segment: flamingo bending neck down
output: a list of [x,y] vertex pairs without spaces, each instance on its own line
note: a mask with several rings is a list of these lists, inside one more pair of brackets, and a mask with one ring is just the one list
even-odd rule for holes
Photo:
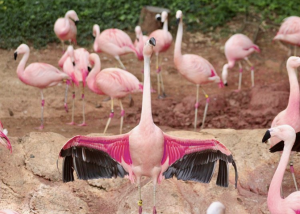
[[300,213],[300,191],[293,192],[290,195],[283,199],[280,194],[280,190],[284,174],[289,158],[292,149],[296,138],[295,131],[291,126],[287,125],[279,125],[281,126],[274,127],[267,130],[262,140],[263,143],[267,141],[269,138],[274,137],[278,138],[284,141],[284,146],[282,155],[277,168],[272,179],[269,189],[267,200],[268,207],[271,214],[296,214]]
[[216,140],[208,140],[186,139],[174,137],[163,133],[161,129],[154,124],[152,116],[151,103],[150,72],[150,59],[156,39],[152,38],[145,44],[144,51],[144,69],[145,73],[143,95],[141,118],[139,124],[132,130],[128,133],[122,135],[94,137],[88,136],[76,136],[70,139],[62,148],[59,155],[64,158],[63,165],[63,182],[75,181],[73,173],[75,169],[78,179],[87,179],[119,177],[123,177],[127,175],[131,182],[137,182],[139,195],[139,213],[142,214],[141,185],[141,177],[146,176],[152,179],[154,188],[153,190],[154,202],[153,213],[156,214],[156,184],[161,182],[163,178],[168,179],[174,176],[181,180],[192,180],[207,183],[211,180],[217,161],[219,161],[219,172],[216,184],[227,188],[228,184],[228,163],[232,163],[235,169],[236,176],[235,185],[237,184],[237,169],[231,153],[225,146]]
[[[271,127],[275,127],[281,125],[289,125],[294,128],[298,136],[295,144],[292,151],[300,151],[300,94],[299,85],[297,77],[297,69],[300,65],[300,57],[291,56],[287,61],[286,65],[289,79],[290,87],[290,92],[288,104],[286,109],[282,111],[274,118],[272,122]],[[271,152],[282,151],[283,149],[283,141],[279,143],[279,139],[275,137],[270,139],[271,145]],[[290,167],[296,189],[298,190],[297,184],[294,173],[293,162],[291,161]]]
[[0,144],[3,146],[7,147],[10,152],[12,153],[12,147],[10,142],[7,136],[8,132],[6,129],[4,129],[2,124],[0,120]]
[[117,68],[108,68],[101,70],[101,63],[100,59],[98,55],[94,53],[89,55],[89,60],[90,64],[94,66],[90,72],[86,80],[89,88],[94,92],[100,95],[106,95],[110,96],[111,100],[111,112],[108,120],[104,130],[105,134],[110,123],[110,122],[114,115],[114,99],[118,99],[120,104],[121,111],[120,134],[122,133],[123,125],[123,120],[125,113],[122,103],[121,99],[130,94],[136,92],[140,92],[143,87],[137,78],[132,74],[124,70]]
[[29,47],[25,44],[21,44],[13,54],[16,61],[18,54],[24,54],[17,68],[17,73],[20,80],[25,84],[39,88],[41,91],[41,100],[42,98],[41,107],[41,124],[39,129],[44,129],[44,123],[43,116],[44,106],[45,102],[42,90],[48,87],[54,86],[63,81],[69,79],[69,76],[55,67],[49,64],[43,63],[31,63],[25,68],[26,63],[29,57],[30,51]]
[[54,25],[54,31],[56,35],[61,41],[63,49],[64,52],[64,41],[68,40],[73,43],[76,44],[77,42],[76,40],[77,30],[76,26],[79,21],[79,19],[75,11],[73,10],[69,10],[65,15],[65,16],[66,17],[57,19],[57,20]]
[[228,85],[227,83],[228,69],[230,69],[234,67],[236,61],[238,61],[239,65],[239,81],[238,90],[241,90],[242,73],[243,71],[242,65],[239,60],[244,59],[251,67],[251,74],[252,88],[254,85],[254,68],[252,63],[248,60],[248,56],[252,54],[255,51],[259,53],[260,51],[259,47],[252,42],[246,35],[240,34],[234,34],[226,41],[225,46],[225,53],[228,63],[223,66],[222,77],[223,81],[226,87]]
[[166,52],[169,48],[171,46],[172,42],[173,39],[171,34],[168,30],[168,13],[164,10],[161,14],[160,20],[164,23],[162,29],[159,29],[152,32],[149,36],[149,38],[153,37],[156,38],[157,43],[155,47],[154,46],[154,50],[156,57],[156,67],[157,77],[158,97],[160,98],[164,98],[166,97],[161,70],[161,63],[159,63],[159,58],[158,60],[159,53]]
[[99,25],[95,24],[93,27],[93,35],[95,39],[93,47],[94,51],[99,53],[102,52],[106,53],[114,57],[120,64],[123,69],[126,70],[125,66],[124,65],[120,59],[120,56],[126,54],[130,53],[134,53],[137,57],[137,58],[141,60],[142,59],[142,55],[136,50],[129,36],[124,31],[117,29],[111,28],[113,29],[107,29],[101,32],[101,35],[100,33],[100,29]]
[[[181,75],[189,81],[197,85],[197,90],[196,96],[195,113],[195,117],[194,128],[196,131],[198,113],[199,99],[199,88],[202,84],[213,83],[211,82],[219,83],[219,87],[223,87],[223,84],[213,66],[205,59],[197,55],[191,54],[186,54],[182,55],[181,51],[181,47],[183,32],[182,15],[182,11],[178,10],[176,14],[176,18],[178,22],[178,29],[175,43],[174,56],[174,60],[175,66]],[[201,129],[203,129],[205,121],[209,100],[208,96],[202,88],[201,88],[204,94],[206,99],[206,103],[204,112],[203,117]]]

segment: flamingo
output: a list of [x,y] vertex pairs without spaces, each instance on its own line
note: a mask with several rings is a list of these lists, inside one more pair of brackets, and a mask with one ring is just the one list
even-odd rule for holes
[[207,210],[207,214],[225,214],[225,206],[220,202],[213,202],[209,207]]
[[[293,45],[298,46],[300,45],[300,17],[296,16],[292,16],[284,19],[282,24],[281,25],[279,30],[273,40],[279,40]],[[295,50],[294,55],[296,55],[296,46],[294,50]]]
[[[142,56],[144,44],[149,40],[149,37],[145,35],[143,35],[142,31],[140,26],[136,26],[135,28],[136,40],[134,41],[134,45],[136,49],[137,51],[138,49],[138,51]],[[143,60],[143,57],[140,59]]]
[[176,14],[176,19],[179,24],[175,43],[174,56],[174,60],[175,66],[181,75],[189,81],[197,85],[197,89],[196,98],[195,111],[195,115],[194,128],[196,131],[197,118],[199,103],[199,88],[200,86],[206,98],[206,103],[203,118],[201,129],[205,127],[204,126],[209,100],[209,96],[206,93],[202,88],[201,85],[213,82],[219,83],[219,87],[223,87],[223,84],[213,66],[205,59],[197,55],[191,54],[186,54],[182,55],[181,50],[181,45],[183,33],[182,16],[182,11],[178,10]]
[[2,210],[0,210],[0,214],[20,214],[17,212],[12,210],[6,209]]
[[[156,38],[157,42],[156,47],[155,45],[154,50],[156,57],[156,70],[157,74],[158,90],[158,98],[162,98],[166,97],[161,71],[161,65],[159,65],[158,59],[159,53],[165,52],[168,50],[172,43],[172,36],[170,32],[168,30],[168,14],[165,10],[161,13],[161,17],[159,17],[163,23],[163,27],[164,28],[153,31],[149,36],[149,38],[153,37]],[[160,92],[160,87],[162,90],[162,95]]]
[[[89,53],[86,49],[82,48],[79,48],[75,50],[74,51],[73,46],[68,46],[68,48],[64,55],[63,55],[59,61],[59,66],[62,67],[64,72],[66,73],[71,77],[72,81],[73,94],[72,99],[73,97],[72,108],[72,121],[68,124],[72,125],[76,124],[74,122],[74,111],[75,97],[74,84],[77,86],[82,85],[82,99],[83,113],[82,111],[83,117],[83,122],[78,126],[86,126],[85,117],[85,109],[84,94],[84,90],[86,82],[86,78],[88,74],[88,61]],[[66,97],[65,99],[65,107],[66,105]]]
[[74,43],[75,44],[77,43],[76,39],[77,31],[76,25],[79,21],[79,19],[75,11],[73,10],[69,10],[65,15],[65,16],[66,17],[57,19],[54,25],[54,31],[57,37],[60,39],[64,50],[64,41],[68,40]]
[[59,156],[64,158],[62,178],[64,182],[74,181],[74,177],[73,173],[75,169],[78,178],[86,180],[89,179],[101,178],[122,177],[126,176],[133,182],[137,181],[139,198],[138,204],[139,208],[139,214],[142,214],[141,183],[141,177],[146,176],[151,178],[153,182],[153,213],[156,214],[156,185],[164,179],[175,177],[180,180],[190,180],[207,183],[211,180],[217,161],[219,161],[219,172],[216,184],[224,187],[228,187],[228,163],[232,163],[235,169],[235,185],[237,185],[237,169],[231,153],[223,144],[216,140],[208,140],[186,139],[174,137],[166,134],[158,127],[153,122],[151,106],[150,67],[150,58],[153,52],[153,47],[156,43],[153,37],[145,44],[143,52],[144,58],[144,69],[145,73],[143,95],[141,118],[139,124],[132,130],[126,134],[111,136],[101,136],[97,137],[87,136],[76,136],[67,141],[60,151]]
[[54,86],[63,81],[70,79],[68,75],[49,64],[43,63],[31,63],[25,68],[26,63],[29,57],[30,51],[29,47],[25,44],[21,44],[14,52],[14,57],[16,61],[18,54],[24,54],[17,68],[17,73],[20,80],[25,84],[39,88],[41,91],[41,124],[38,129],[42,130],[44,127],[44,121],[43,116],[44,106],[45,102],[43,94],[43,89],[49,87]]
[[10,152],[12,153],[12,147],[10,142],[7,136],[8,132],[6,129],[4,129],[2,124],[0,120],[0,144],[7,147]]
[[125,66],[124,65],[120,59],[120,56],[126,54],[131,53],[135,53],[138,59],[142,60],[142,56],[135,48],[130,38],[124,31],[117,29],[111,28],[113,29],[108,29],[104,30],[100,35],[100,29],[99,25],[95,24],[93,27],[93,35],[95,39],[93,47],[94,51],[100,53],[100,52],[104,52],[108,54],[113,56],[120,64],[123,69],[126,70]]
[[251,74],[252,88],[254,85],[254,68],[253,64],[249,61],[248,56],[254,52],[255,51],[259,53],[260,53],[260,51],[259,47],[252,42],[246,35],[242,34],[234,34],[226,41],[225,46],[225,53],[228,63],[223,66],[222,77],[223,81],[226,87],[228,85],[227,83],[228,69],[230,69],[234,67],[236,61],[238,61],[239,67],[239,81],[238,90],[241,90],[242,73],[243,71],[242,65],[239,60],[244,59],[251,67]]
[[284,146],[282,155],[277,168],[271,182],[268,193],[267,202],[269,210],[272,214],[295,214],[300,213],[300,191],[293,192],[287,197],[283,199],[280,194],[280,189],[282,182],[283,176],[286,168],[287,162],[288,164],[290,154],[295,141],[296,136],[295,131],[291,126],[287,125],[279,125],[281,126],[274,127],[267,130],[261,142],[266,142],[269,138],[274,137],[278,138],[284,141]]
[[[300,65],[300,57],[293,56],[288,59],[286,64],[287,68],[290,86],[290,92],[288,104],[286,109],[282,111],[274,118],[272,122],[271,127],[275,127],[277,126],[286,124],[292,126],[300,137],[300,96],[299,85],[297,77],[297,69]],[[278,151],[282,151],[283,147],[283,142],[277,144],[280,140],[274,137],[270,139],[271,145],[271,151],[274,152]],[[293,165],[292,160],[290,164],[290,169],[293,177],[295,186],[298,191],[297,184],[295,178]],[[299,147],[300,143],[295,143],[295,147],[292,151],[300,151]]]
[[111,112],[103,133],[106,133],[108,127],[110,122],[114,115],[114,99],[118,99],[120,105],[121,111],[120,134],[122,133],[123,121],[125,111],[124,111],[121,99],[130,94],[136,92],[141,91],[142,87],[143,87],[135,76],[128,72],[124,70],[117,68],[108,68],[101,70],[101,64],[100,59],[98,55],[94,53],[89,55],[89,60],[90,64],[94,66],[90,72],[86,80],[89,88],[94,92],[100,95],[106,95],[110,96],[111,104]]

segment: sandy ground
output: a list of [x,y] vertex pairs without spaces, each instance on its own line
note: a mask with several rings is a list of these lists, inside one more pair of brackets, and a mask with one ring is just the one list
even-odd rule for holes
[[[14,62],[13,55],[14,50],[0,50],[0,117],[13,142],[14,152],[10,157],[4,149],[0,150],[1,155],[4,161],[1,165],[1,189],[9,191],[15,196],[6,198],[4,193],[0,208],[11,207],[23,213],[87,213],[73,209],[51,212],[51,206],[47,212],[34,203],[26,208],[16,205],[32,198],[37,198],[35,202],[43,204],[43,198],[52,195],[51,191],[56,191],[50,188],[54,186],[62,191],[70,191],[72,196],[69,200],[77,200],[82,210],[93,209],[88,213],[129,213],[135,209],[130,200],[130,205],[122,203],[123,209],[108,205],[112,202],[103,199],[100,203],[102,197],[110,197],[115,201],[119,194],[114,191],[101,196],[101,187],[94,187],[82,181],[64,186],[61,182],[59,177],[51,178],[58,175],[56,170],[47,177],[28,169],[26,159],[30,160],[30,147],[25,146],[27,137],[39,144],[35,137],[49,137],[47,142],[51,143],[52,136],[59,142],[55,144],[57,152],[66,139],[79,134],[102,133],[110,111],[110,102],[104,101],[106,97],[93,94],[89,89],[85,89],[86,107],[86,120],[87,126],[83,127],[66,125],[71,119],[71,113],[66,113],[63,105],[65,85],[61,85],[44,90],[45,102],[45,129],[32,134],[40,124],[40,91],[36,88],[23,84],[18,78],[16,69],[21,56]],[[242,91],[236,92],[238,80],[238,65],[229,71],[228,80],[229,87],[219,89],[217,84],[202,85],[211,98],[205,128],[230,129],[256,129],[269,127],[274,116],[286,107],[289,94],[288,76],[283,62],[287,57],[287,51],[278,43],[272,43],[271,38],[276,33],[270,30],[267,32],[261,32],[258,36],[256,43],[262,49],[260,54],[253,54],[249,59],[255,64],[255,87],[251,87],[250,71],[244,62],[245,70],[243,76]],[[163,131],[188,130],[193,131],[194,111],[196,86],[183,79],[174,67],[173,56],[174,44],[168,51],[161,55],[162,69],[167,98],[158,100],[156,92],[152,94],[153,117],[155,123],[161,127]],[[198,54],[210,61],[220,76],[223,65],[226,61],[224,54],[224,45],[227,38],[213,39],[198,33],[185,33],[182,52]],[[251,187],[252,177],[258,177],[252,170],[256,170],[261,173],[263,167],[259,168],[252,166],[241,178],[247,180],[241,182],[246,193],[240,190],[236,192],[232,186],[229,194],[233,194],[243,212],[228,212],[232,213],[267,213],[265,204],[266,194],[265,185],[263,193],[255,187]],[[50,44],[47,48],[40,50],[31,49],[31,53],[28,63],[35,62],[43,62],[58,66],[58,60],[62,54],[61,46]],[[129,131],[138,124],[141,110],[141,93],[132,95],[135,105],[129,108],[129,99],[125,97],[123,101],[125,109],[124,133]],[[138,61],[132,54],[121,57],[124,64],[130,72],[142,81],[142,74],[143,62]],[[78,124],[82,122],[81,89],[76,88],[75,121]],[[120,108],[116,104],[115,115],[107,131],[112,134],[119,134]],[[119,66],[117,62],[106,54],[100,53],[102,68]],[[26,191],[21,193],[8,183],[13,182],[16,186],[29,181],[25,179],[33,179],[32,186],[26,186]],[[205,97],[201,93],[198,120],[198,132],[201,123],[205,102]],[[190,208],[185,211],[180,212],[165,210],[158,213],[204,213],[204,208],[196,210]],[[151,67],[152,87],[156,89],[155,59],[153,56]],[[203,193],[210,190],[211,186],[203,188],[199,184],[196,189],[191,187],[190,191],[195,193],[194,197],[199,197],[198,190]],[[185,187],[175,181],[166,182],[166,190],[171,185],[177,190],[184,191]],[[242,156],[236,154],[242,150],[227,145],[232,152],[237,155],[237,161],[244,161]],[[273,168],[266,179],[264,185],[269,182],[277,162],[273,161],[269,163]],[[189,203],[188,199],[181,199],[182,209]],[[24,178],[17,179],[18,171],[26,174]],[[251,37],[253,33],[250,27],[244,32]],[[68,106],[71,107],[71,91],[69,91]],[[105,211],[99,211],[100,207],[113,207]],[[89,197],[85,195],[85,190],[95,194]],[[5,166],[5,163],[12,167],[19,166],[18,170]],[[226,192],[222,192],[222,198],[226,200]],[[258,207],[256,211],[251,211],[252,206]],[[257,156],[247,156],[254,161]],[[53,195],[53,200],[65,200],[65,198],[56,199]],[[120,181],[117,185],[127,185]],[[208,205],[211,200],[207,200],[204,204]],[[219,198],[211,196],[212,201]],[[133,191],[132,186],[126,193]],[[91,53],[92,47],[86,47]],[[59,137],[54,134],[48,132],[59,133]],[[214,187],[214,193],[220,191]],[[124,191],[121,198],[126,198]],[[193,201],[189,207],[198,202]],[[252,134],[263,134],[259,131]],[[218,130],[213,133],[218,136]],[[7,179],[7,172],[11,177]],[[152,209],[149,206],[147,213]],[[189,193],[185,192],[183,198]],[[173,194],[171,189],[168,194]],[[167,205],[172,207],[172,202]],[[257,140],[262,137],[256,136]],[[48,193],[43,195],[44,190]],[[146,179],[145,185],[149,183]]]

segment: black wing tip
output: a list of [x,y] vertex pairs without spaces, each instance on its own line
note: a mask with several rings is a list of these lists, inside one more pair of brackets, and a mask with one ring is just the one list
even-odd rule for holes
[[269,149],[269,152],[274,153],[279,151],[283,151],[284,145],[284,141],[281,141],[279,142]]

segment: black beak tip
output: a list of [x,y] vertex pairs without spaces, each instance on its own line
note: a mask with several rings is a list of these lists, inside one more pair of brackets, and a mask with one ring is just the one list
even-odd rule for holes
[[156,45],[156,41],[154,37],[151,37],[149,41],[150,44],[154,46]]
[[180,21],[180,18],[177,18],[176,21],[177,26],[178,25]]
[[74,67],[76,65],[74,61],[72,63]]
[[228,86],[228,83],[223,84],[226,86]]
[[91,72],[92,69],[89,65],[88,68],[88,72]]
[[78,25],[79,21],[80,20],[76,20],[75,23],[76,27]]
[[156,14],[155,18],[156,18],[157,21],[161,21],[161,15],[160,14]]
[[14,58],[16,61],[17,57],[17,52],[14,52]]
[[262,143],[266,143],[268,139],[272,138],[271,137],[270,132],[271,131],[267,130],[262,140]]

